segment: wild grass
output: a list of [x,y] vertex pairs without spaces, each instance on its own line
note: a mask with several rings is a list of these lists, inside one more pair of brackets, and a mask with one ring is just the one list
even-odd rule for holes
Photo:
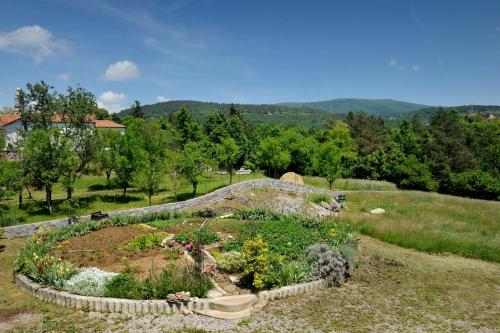
[[[353,179],[350,178],[346,179],[337,179],[333,185],[332,190],[344,191],[390,191],[398,189],[395,184],[390,182],[384,181],[371,180],[363,179]],[[313,186],[321,188],[329,189],[329,185],[327,181],[324,177],[310,176],[303,176],[304,183],[307,185]]]
[[[434,253],[452,253],[466,257],[481,259],[494,262],[500,262],[500,202],[476,200],[439,194],[413,191],[397,191],[393,192],[365,193],[361,192],[348,195],[348,207],[344,210],[342,219],[351,224],[361,233],[401,246]],[[378,216],[368,215],[370,210],[378,207],[383,208],[387,213]]]

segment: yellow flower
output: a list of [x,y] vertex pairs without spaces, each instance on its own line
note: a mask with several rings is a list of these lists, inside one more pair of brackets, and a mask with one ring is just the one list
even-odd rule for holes
[[337,234],[336,230],[333,228],[331,230],[330,228],[329,235],[331,237],[335,237]]

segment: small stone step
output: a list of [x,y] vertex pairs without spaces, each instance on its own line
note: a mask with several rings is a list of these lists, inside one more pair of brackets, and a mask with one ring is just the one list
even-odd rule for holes
[[250,308],[255,303],[257,299],[255,295],[245,295],[227,296],[215,299],[212,300],[209,305],[210,309],[215,310],[226,312],[237,312],[245,310]]
[[236,312],[227,312],[216,310],[210,309],[206,309],[204,310],[194,310],[194,312],[198,314],[207,316],[220,319],[233,320],[239,320],[249,318],[251,314],[251,310],[249,309],[244,310]]

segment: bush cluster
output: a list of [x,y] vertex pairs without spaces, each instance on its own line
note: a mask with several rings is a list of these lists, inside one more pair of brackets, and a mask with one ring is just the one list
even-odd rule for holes
[[97,268],[93,267],[89,267],[80,269],[78,273],[73,276],[68,280],[64,282],[62,290],[63,289],[69,292],[81,295],[92,296],[104,296],[106,289],[106,283],[112,279],[118,273],[103,271]]
[[322,279],[326,279],[330,285],[338,285],[344,282],[347,277],[349,276],[352,269],[349,263],[343,255],[338,251],[325,244],[314,244],[307,249],[307,259],[311,265],[310,278],[311,280]]
[[157,233],[149,233],[141,234],[135,237],[130,241],[126,242],[123,246],[124,249],[129,250],[141,250],[153,248],[158,247],[161,245],[163,239],[165,238],[166,234],[162,232]]

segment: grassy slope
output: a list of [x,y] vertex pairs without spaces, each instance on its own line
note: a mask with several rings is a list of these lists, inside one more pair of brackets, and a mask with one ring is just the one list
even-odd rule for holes
[[[85,176],[77,181],[75,188],[74,197],[79,199],[80,208],[77,215],[83,215],[98,211],[104,211],[119,210],[137,207],[147,206],[148,202],[144,193],[135,191],[132,189],[127,191],[127,198],[122,198],[122,189],[113,189],[109,190],[105,188],[106,180],[104,176]],[[66,217],[64,213],[59,210],[59,203],[65,199],[66,195],[61,185],[59,183],[54,189],[55,208],[54,215],[49,215],[44,202],[44,191],[32,191],[33,199],[29,199],[25,199],[25,208],[21,210],[17,208],[17,197],[13,197],[8,201],[3,201],[0,205],[0,212],[3,214],[12,214],[16,217],[17,224],[30,223]],[[197,194],[203,194],[229,184],[229,175],[208,175],[198,186]],[[152,198],[153,204],[161,204],[175,201],[173,193],[164,188]],[[251,179],[264,177],[260,172],[252,175],[235,175],[233,178],[233,183]],[[184,200],[190,198],[192,189],[190,185],[185,185],[180,191],[178,195],[178,200]],[[25,190],[24,194],[27,198],[27,193]]]
[[[477,200],[438,194],[413,191],[392,191],[390,192],[368,192],[352,193],[348,195],[348,208],[344,210],[342,220],[352,222],[359,232],[402,246],[435,253],[454,253],[466,257],[477,258],[500,263],[500,202]],[[380,207],[386,210],[385,215],[373,216],[368,214],[369,210]]]
[[[432,255],[387,244],[362,235],[361,239],[360,266],[354,273],[352,280],[342,287],[272,302],[268,306],[244,323],[250,331],[270,332],[275,331],[303,331],[307,330],[363,332],[370,331],[448,331],[465,332],[473,330],[493,331],[498,328],[498,316],[499,306],[494,292],[500,283],[500,265],[461,257]],[[125,315],[121,318],[107,320],[108,315],[92,315],[41,302],[17,289],[12,280],[12,267],[14,258],[23,239],[3,241],[6,246],[5,252],[0,254],[0,317],[18,309],[42,314],[43,320],[37,321],[31,331],[100,332],[106,329],[110,331],[126,331],[130,326],[139,331],[149,329],[154,316],[132,317]],[[185,321],[193,323],[188,315]]]

